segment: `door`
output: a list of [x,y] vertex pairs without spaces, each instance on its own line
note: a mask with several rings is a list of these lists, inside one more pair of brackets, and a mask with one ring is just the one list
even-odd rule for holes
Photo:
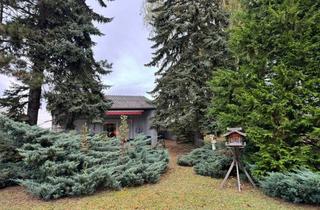
[[104,128],[103,129],[105,133],[106,131],[107,136],[110,137],[116,137],[116,123],[108,123],[104,124]]

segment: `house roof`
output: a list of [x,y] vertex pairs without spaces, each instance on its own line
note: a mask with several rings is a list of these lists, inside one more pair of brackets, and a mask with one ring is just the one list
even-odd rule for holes
[[114,95],[108,95],[105,97],[113,102],[113,103],[110,109],[108,110],[123,109],[155,109],[155,107],[152,103],[152,101],[143,96],[132,96]]

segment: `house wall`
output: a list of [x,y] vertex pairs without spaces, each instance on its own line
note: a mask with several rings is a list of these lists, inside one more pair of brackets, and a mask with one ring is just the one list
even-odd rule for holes
[[[156,144],[157,140],[157,133],[156,129],[151,129],[152,123],[152,117],[154,116],[155,110],[145,110],[143,114],[142,115],[134,116],[128,116],[129,134],[129,138],[134,138],[139,135],[143,134],[147,136],[150,136],[152,141],[152,145]],[[120,116],[107,116],[107,117],[104,123],[103,123],[99,123],[89,124],[87,125],[89,130],[94,133],[99,133],[103,132],[103,126],[105,122],[106,123],[116,123],[117,133],[119,128],[120,122]],[[86,122],[86,120],[84,119],[78,119],[74,121],[75,129],[80,133],[81,129]],[[65,127],[63,124],[60,129],[64,129]],[[55,129],[56,125],[53,125],[53,129]]]
[[147,130],[146,134],[147,136],[151,136],[152,141],[152,145],[155,145],[157,142],[158,137],[158,133],[156,129],[152,128],[152,118],[153,118],[155,114],[155,110],[150,110],[145,113],[146,115],[146,132]]

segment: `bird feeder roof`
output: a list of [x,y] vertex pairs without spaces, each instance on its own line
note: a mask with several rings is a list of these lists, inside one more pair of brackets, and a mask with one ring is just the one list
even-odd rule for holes
[[226,133],[222,136],[225,137],[226,137],[234,133],[236,133],[244,137],[247,135],[245,133],[241,132],[242,130],[242,128],[229,128],[226,130],[230,131]]

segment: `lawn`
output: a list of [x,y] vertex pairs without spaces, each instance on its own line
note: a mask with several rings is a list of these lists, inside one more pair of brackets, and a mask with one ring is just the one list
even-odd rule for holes
[[243,192],[238,193],[236,189],[236,181],[233,179],[229,180],[226,189],[221,190],[219,187],[221,180],[196,175],[191,168],[176,166],[176,156],[189,151],[193,148],[189,145],[177,145],[168,141],[171,158],[170,167],[167,173],[163,176],[158,184],[150,185],[134,188],[127,188],[120,191],[100,191],[91,196],[80,197],[76,198],[66,198],[48,202],[42,201],[29,195],[20,187],[12,187],[0,190],[0,209],[8,210],[9,209],[278,209],[318,209],[316,206],[298,205],[285,202],[281,200],[271,198],[266,196],[258,190],[254,189],[246,183],[243,188]]

